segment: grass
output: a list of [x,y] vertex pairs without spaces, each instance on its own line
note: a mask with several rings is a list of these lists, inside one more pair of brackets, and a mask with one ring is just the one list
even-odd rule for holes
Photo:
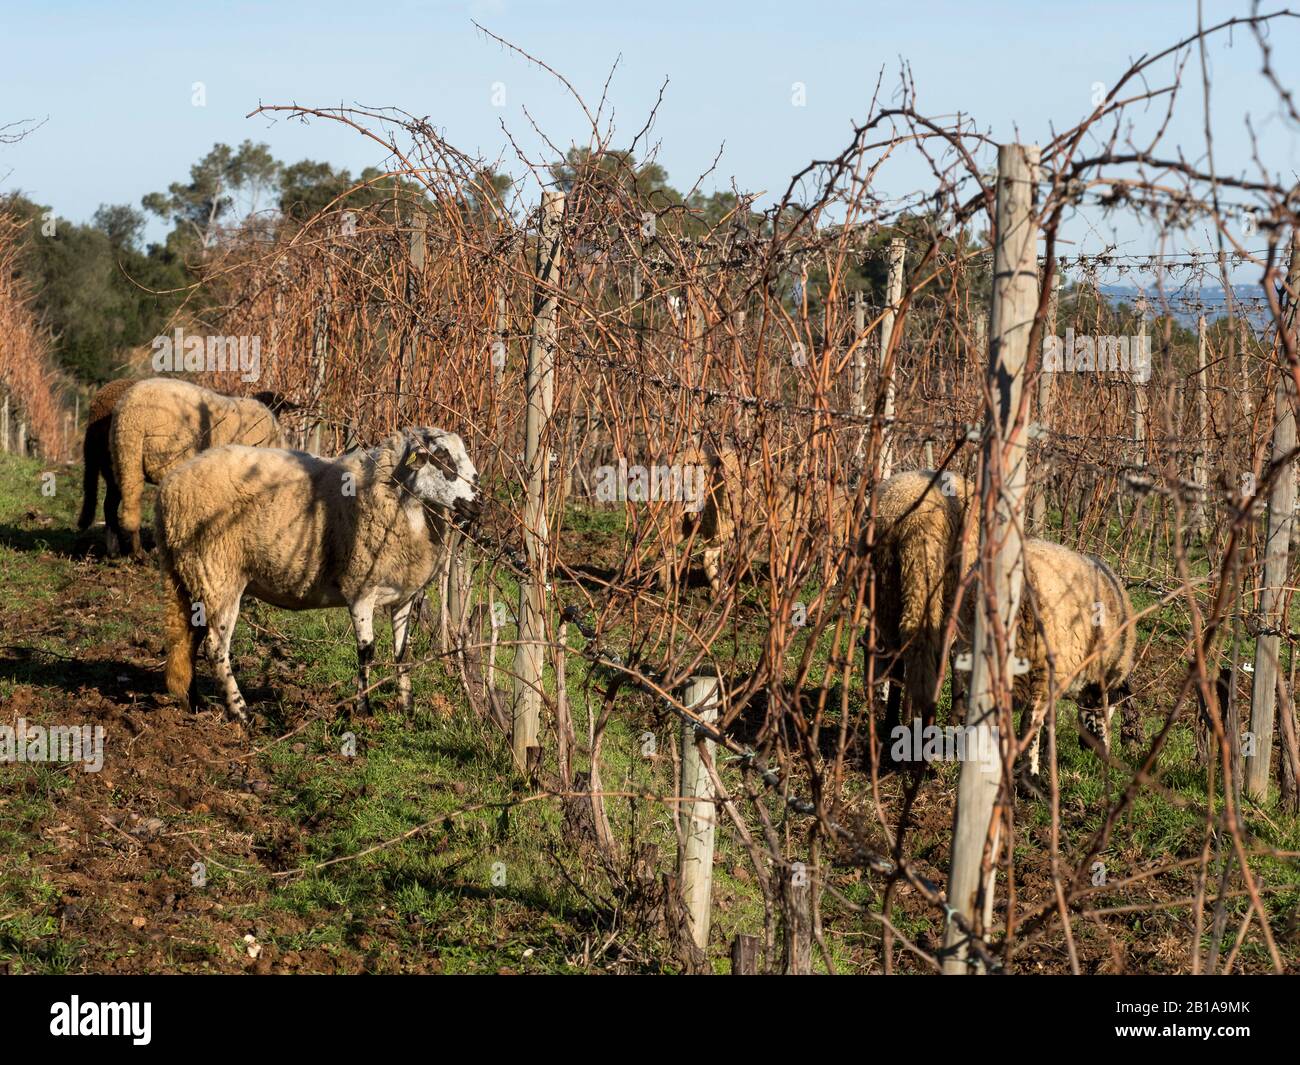
[[[408,719],[382,688],[372,718],[347,725],[336,712],[352,692],[356,657],[345,611],[287,612],[247,602],[232,648],[237,673],[259,721],[250,737],[222,718],[206,668],[201,674],[209,708],[191,716],[170,705],[161,692],[161,595],[153,567],[83,559],[73,527],[80,491],[75,469],[56,471],[54,496],[42,495],[39,463],[0,456],[0,561],[8,592],[1,608],[0,721],[95,718],[107,729],[105,770],[98,778],[53,766],[0,766],[0,968],[13,972],[126,971],[446,972],[676,971],[662,932],[636,916],[630,868],[604,868],[584,839],[579,808],[555,799],[527,801],[501,735],[469,713],[458,682],[422,632],[415,643],[415,714]],[[656,871],[671,871],[677,842],[672,809],[652,796],[672,794],[677,721],[645,695],[625,690],[606,736],[602,762],[605,789],[642,796],[608,801],[612,826],[624,856],[657,848]],[[1112,883],[1159,862],[1199,855],[1205,831],[1205,779],[1188,729],[1177,726],[1161,760],[1160,787],[1141,791],[1099,854]],[[1125,783],[1075,743],[1073,707],[1058,709],[1063,859],[1080,862],[1101,827],[1107,799]],[[825,941],[839,971],[879,971],[880,926],[855,909],[881,905],[883,880],[839,865],[823,902]],[[763,932],[763,903],[743,841],[724,818],[717,838],[711,965],[722,972],[731,935]],[[1178,967],[1166,941],[1186,942],[1188,909],[1151,917],[1115,914],[1079,934],[1089,964],[1104,965],[1112,936],[1135,968]],[[918,798],[906,851],[935,879],[943,881],[958,765],[938,763]],[[1043,901],[1048,810],[1043,803],[1018,803],[1021,902]],[[721,645],[738,673],[758,661],[762,648],[762,592],[755,587]],[[1278,924],[1300,904],[1295,859],[1263,856],[1251,860]],[[567,535],[597,553],[621,544],[623,512],[575,507],[566,517]],[[567,674],[574,722],[582,747],[591,713],[600,713],[604,680],[574,655]],[[1182,607],[1172,602],[1143,619],[1142,640],[1162,662],[1181,652]],[[1267,807],[1244,812],[1254,842],[1281,851],[1300,851],[1300,826]],[[932,946],[942,933],[941,916],[904,890],[891,917],[902,934]],[[1189,875],[1176,874],[1088,899],[1097,908],[1188,895]],[[854,772],[845,783],[842,816],[861,816],[875,847],[888,848],[872,812],[869,780]],[[778,799],[766,805],[792,856],[805,853],[806,820],[785,818]],[[1146,729],[1162,722],[1169,685],[1149,673]],[[1025,962],[1059,970],[1064,963],[1054,942],[1030,948]],[[811,685],[828,670],[829,636],[814,649]],[[1240,965],[1267,968],[1257,937],[1248,937]],[[883,780],[881,800],[895,811],[904,780]],[[153,817],[165,826],[155,838],[131,834]],[[859,720],[867,707],[860,690],[850,694],[850,713]],[[496,598],[511,604],[517,590],[506,580]],[[740,778],[724,763],[724,782],[738,791]],[[633,633],[616,627],[608,636],[616,647]],[[251,958],[244,936],[253,935],[261,955]],[[377,662],[392,654],[382,631]],[[207,881],[191,882],[201,857]]]

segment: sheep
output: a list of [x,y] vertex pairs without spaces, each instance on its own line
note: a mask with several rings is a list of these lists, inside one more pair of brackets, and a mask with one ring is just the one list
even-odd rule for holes
[[890,685],[883,736],[891,737],[899,725],[903,691],[927,725],[933,723],[947,618],[952,609],[959,578],[972,560],[973,539],[964,519],[975,490],[966,479],[951,471],[916,470],[895,474],[876,487],[874,544],[859,546],[870,558],[875,578],[875,624],[877,649],[891,659],[886,672]]
[[[725,448],[714,451],[691,449],[679,456],[679,462],[705,465],[703,501],[696,509],[687,511],[676,531],[682,541],[693,539],[703,545],[703,565],[713,595],[722,594],[722,559],[724,549],[735,548],[739,567],[749,566],[765,549],[771,534],[786,540],[796,528],[829,528],[833,546],[842,546],[848,539],[846,530],[853,510],[854,496],[838,486],[823,486],[824,491],[807,491],[797,484],[779,480],[771,497],[759,467],[746,461],[736,450]],[[742,533],[739,515],[745,515],[749,520]]]
[[110,435],[114,410],[119,400],[137,382],[131,379],[118,379],[109,382],[96,392],[90,403],[83,447],[84,470],[83,475],[83,501],[76,528],[83,532],[93,524],[98,503],[98,482],[101,474],[105,482],[104,514],[105,518],[107,551],[111,555],[118,553],[120,543],[119,506],[120,495],[117,481],[113,473],[110,452]]
[[[1013,703],[1022,713],[1020,747],[1028,743],[1030,775],[1040,775],[1040,730],[1046,718],[1052,679],[1057,696],[1074,699],[1079,709],[1080,744],[1086,746],[1091,735],[1108,754],[1112,747],[1111,718],[1116,704],[1131,697],[1129,679],[1133,671],[1137,637],[1132,606],[1126,590],[1112,569],[1098,556],[1080,553],[1047,540],[1031,539],[1024,544],[1025,581],[1021,599],[1015,652],[1029,667],[1013,679]],[[963,633],[969,632],[974,610],[974,597],[963,606]]]
[[427,426],[395,433],[376,448],[327,460],[299,452],[228,445],[206,451],[170,471],[160,487],[155,526],[167,596],[166,625],[168,691],[191,707],[196,704],[195,663],[201,643],[221,680],[228,713],[246,723],[246,706],[230,667],[229,646],[244,592],[281,608],[297,610],[347,606],[354,628],[358,651],[357,712],[368,715],[369,667],[373,657],[373,611],[390,608],[400,699],[405,710],[411,708],[407,624],[414,598],[432,577],[449,518],[465,524],[479,512],[478,474],[459,435]]
[[171,469],[202,451],[225,443],[279,448],[284,442],[279,424],[270,409],[256,399],[228,397],[185,381],[154,378],[137,383],[119,401],[113,415],[110,438],[113,469],[120,495],[120,529],[134,557],[142,555],[140,536],[141,495],[145,481],[158,485]]

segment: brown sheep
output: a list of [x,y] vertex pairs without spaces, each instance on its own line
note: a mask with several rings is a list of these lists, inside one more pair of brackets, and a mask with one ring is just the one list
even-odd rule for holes
[[237,443],[255,447],[279,447],[284,443],[280,427],[271,411],[258,400],[225,396],[182,380],[154,378],[137,383],[120,399],[114,413],[110,437],[113,468],[120,492],[120,528],[133,556],[142,555],[140,536],[141,499],[144,482],[159,484],[170,470],[202,451],[225,444]]
[[105,482],[104,508],[107,550],[110,555],[118,553],[120,542],[119,507],[120,493],[117,481],[113,473],[110,450],[110,436],[114,409],[121,398],[137,381],[130,379],[119,379],[109,382],[96,392],[90,403],[83,447],[84,470],[83,477],[83,503],[76,527],[83,532],[93,524],[98,502],[98,482],[101,474]]
[[[701,462],[707,467],[703,502],[695,512],[687,511],[678,530],[681,540],[703,545],[703,566],[714,596],[722,594],[723,551],[734,552],[738,571],[742,573],[758,558],[765,556],[773,531],[784,541],[797,528],[829,529],[833,545],[846,544],[853,509],[854,495],[837,486],[825,486],[822,491],[806,491],[801,484],[779,481],[770,497],[761,466],[746,461],[733,448],[706,452],[692,448],[679,462]],[[739,514],[749,519],[742,532]]]
[[869,551],[875,578],[875,619],[877,649],[892,660],[885,673],[891,679],[883,737],[888,739],[899,725],[903,691],[926,725],[933,723],[943,651],[943,637],[961,575],[973,560],[973,536],[968,532],[963,540],[966,512],[975,490],[968,481],[954,472],[920,470],[900,473],[882,482],[875,492],[875,542]]
[[374,652],[373,614],[376,608],[390,608],[399,692],[404,708],[410,709],[408,621],[414,597],[432,578],[449,519],[472,520],[479,511],[478,474],[458,435],[433,428],[413,428],[394,435],[374,449],[325,460],[300,452],[230,445],[208,450],[175,468],[164,479],[159,492],[155,527],[167,594],[167,690],[195,705],[194,664],[202,643],[223,685],[228,712],[246,721],[245,704],[230,667],[229,648],[242,597],[246,593],[287,610],[348,607],[358,646],[358,711],[368,712],[369,667]]

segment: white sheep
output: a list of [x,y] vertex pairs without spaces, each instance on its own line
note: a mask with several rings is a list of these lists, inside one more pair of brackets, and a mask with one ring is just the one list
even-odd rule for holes
[[899,725],[904,690],[912,707],[927,724],[933,723],[943,654],[943,643],[960,576],[972,561],[974,537],[965,516],[975,491],[969,481],[952,471],[915,470],[897,474],[880,483],[875,492],[875,537],[869,553],[875,577],[875,624],[878,653],[888,658],[887,675],[891,680],[883,735],[888,739]]
[[184,380],[154,378],[135,383],[116,403],[109,432],[113,472],[120,501],[118,518],[121,533],[134,557],[142,554],[140,537],[141,501],[144,483],[159,484],[167,473],[185,460],[209,448],[225,444],[241,444],[258,447],[277,447],[285,443],[278,423],[270,408],[254,398],[225,396]]
[[[1029,772],[1037,777],[1040,767],[1040,731],[1048,713],[1050,693],[1074,700],[1079,708],[1080,742],[1085,744],[1084,733],[1093,735],[1108,753],[1112,745],[1111,717],[1117,703],[1132,696],[1127,682],[1133,670],[1137,636],[1130,598],[1115,572],[1101,559],[1046,540],[1032,539],[1025,542],[1025,580],[1016,639],[1016,654],[1029,668],[1014,678],[1013,702],[1022,712],[1020,744],[1028,743]],[[970,595],[963,605],[963,631],[967,634],[972,623],[975,597]]]
[[394,434],[376,448],[327,460],[299,452],[232,445],[211,449],[182,464],[164,478],[159,494],[155,531],[167,586],[167,690],[193,707],[195,701],[194,664],[202,642],[222,684],[228,712],[246,722],[246,707],[230,666],[229,648],[243,593],[288,610],[348,607],[358,647],[358,713],[368,713],[369,666],[373,656],[373,614],[376,608],[390,608],[400,698],[405,709],[411,705],[407,628],[413,598],[431,579],[449,519],[470,521],[479,511],[478,474],[459,435],[435,428],[413,428]]

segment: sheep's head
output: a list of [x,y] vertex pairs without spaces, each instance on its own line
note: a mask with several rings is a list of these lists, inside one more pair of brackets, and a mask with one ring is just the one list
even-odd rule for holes
[[419,427],[406,430],[403,435],[405,442],[395,475],[413,495],[426,505],[448,510],[463,524],[476,518],[481,509],[477,471],[459,434],[431,427]]

